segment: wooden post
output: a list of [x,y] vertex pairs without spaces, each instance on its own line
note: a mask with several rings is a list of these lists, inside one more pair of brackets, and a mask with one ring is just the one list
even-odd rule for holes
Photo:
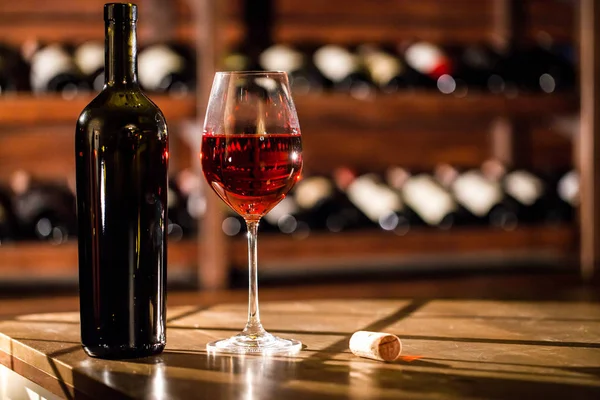
[[[528,125],[505,116],[494,119],[490,128],[490,150],[491,156],[507,165],[522,164],[527,157],[527,152],[530,147],[530,134]],[[525,23],[522,0],[494,0],[493,4],[494,12],[493,26],[491,39],[497,50],[501,52],[506,51],[523,39]]]
[[148,5],[143,8],[148,11],[147,12],[152,23],[147,25],[153,26],[148,35],[148,41],[151,43],[163,41],[168,41],[173,39],[175,35],[175,29],[176,21],[175,14],[173,10],[173,6],[169,0],[147,0]]
[[[222,39],[225,35],[219,34],[223,19],[222,14],[222,1],[216,0],[190,0],[190,5],[195,16],[195,27],[197,34],[196,42],[198,59],[197,82],[197,124],[202,127],[214,75],[223,47]],[[228,283],[229,269],[229,257],[227,257],[227,241],[221,227],[224,215],[222,202],[205,183],[203,188],[207,201],[206,212],[200,223],[198,239],[199,256],[198,261],[198,287],[206,289],[217,289],[226,287]],[[198,174],[202,174],[198,160],[200,148],[192,150],[193,160],[192,164]],[[201,128],[196,131],[202,132]]]
[[600,3],[596,0],[581,0],[580,7],[580,26],[581,60],[580,64],[581,118],[581,127],[579,147],[579,167],[581,179],[580,204],[580,236],[581,244],[580,257],[582,277],[587,280],[591,279],[600,260],[600,187],[597,183],[600,176],[600,78],[600,48]]
[[517,41],[522,39],[524,35],[524,16],[522,4],[522,0],[494,0],[492,4],[494,12],[493,25],[491,40],[499,49],[506,49]]

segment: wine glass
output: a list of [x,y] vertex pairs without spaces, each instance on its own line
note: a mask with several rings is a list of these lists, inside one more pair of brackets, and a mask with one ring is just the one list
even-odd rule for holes
[[201,161],[204,176],[211,187],[223,201],[246,221],[248,234],[249,282],[249,296],[248,321],[243,331],[239,335],[207,344],[207,350],[231,353],[260,353],[265,354],[294,352],[302,348],[298,340],[278,338],[265,331],[260,321],[257,286],[257,231],[260,219],[283,199],[300,177],[302,166],[302,148],[300,128],[295,108],[291,96],[287,74],[283,72],[217,72],[214,79],[206,115],[202,140]]

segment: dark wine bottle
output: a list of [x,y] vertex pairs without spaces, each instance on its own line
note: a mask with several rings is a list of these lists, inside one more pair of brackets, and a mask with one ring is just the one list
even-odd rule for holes
[[429,42],[420,41],[411,44],[407,46],[404,53],[404,57],[408,65],[422,75],[420,85],[424,88],[437,88],[442,94],[455,94],[460,89],[455,78],[455,66],[450,56],[441,48]]
[[338,169],[336,173],[339,179],[340,174],[345,174],[344,180],[346,180],[343,190],[352,204],[361,211],[362,214],[368,218],[369,222],[364,225],[364,227],[375,227],[387,231],[391,231],[399,235],[403,235],[407,233],[411,227],[409,211],[402,200],[401,196],[384,183],[376,174],[371,173],[358,176],[354,175],[352,171],[345,169]]
[[75,141],[79,246],[79,278],[82,344],[87,355],[104,358],[125,358],[145,356],[162,352],[165,345],[165,306],[168,176],[168,141],[166,121],[160,110],[140,89],[137,78],[137,56],[136,33],[137,7],[132,4],[113,3],[104,6],[106,42],[105,88],[82,112],[77,123]]
[[575,88],[576,80],[575,68],[571,62],[565,57],[555,52],[550,41],[549,43],[540,42],[533,46],[523,48],[519,50],[517,59],[513,68],[519,69],[518,81],[520,88],[524,91],[547,93],[572,90]]
[[25,91],[29,89],[28,84],[29,67],[23,59],[18,51],[8,46],[0,45],[0,96],[9,92]]
[[547,36],[540,40],[534,45],[511,46],[499,62],[497,68],[503,74],[506,87],[505,92],[513,95],[519,92],[550,93],[573,90],[576,84],[576,75],[573,60],[568,50],[569,46],[554,45],[551,37]]
[[34,179],[26,171],[16,171],[11,178],[11,184],[13,191],[13,209],[19,225],[19,239],[24,240],[36,240],[47,241],[53,244],[61,244],[77,234],[77,227],[75,209],[75,196],[67,186],[59,183]]
[[191,56],[182,48],[178,48],[173,45],[161,44],[157,44],[144,48],[139,55],[139,80],[142,87],[146,90],[153,92],[165,92],[175,96],[184,96],[191,93],[195,90],[194,66],[191,60]]
[[548,188],[542,178],[530,171],[522,169],[509,170],[502,178],[503,187],[507,197],[513,199],[518,205],[518,218],[521,223],[526,224],[538,224],[546,221],[547,213],[551,203],[547,192]]
[[241,45],[235,46],[227,50],[220,63],[221,65],[221,69],[225,71],[258,71],[262,69],[256,57],[251,56],[250,46],[246,44]]
[[331,87],[335,90],[349,93],[352,96],[361,99],[365,99],[373,96],[376,90],[376,86],[370,79],[360,62],[359,57],[343,47],[334,45],[328,45],[320,47],[314,54],[313,59],[314,63],[322,75],[331,82]]
[[[313,175],[304,178],[297,183],[288,196],[265,217],[270,224],[276,226],[280,232],[291,235],[296,238],[301,239],[306,237],[312,232],[326,232],[335,233],[348,230],[359,229],[366,225],[371,226],[366,216],[352,204],[342,191],[338,189],[330,178],[325,176]],[[340,184],[344,188],[348,185]]]
[[579,174],[577,170],[571,170],[560,177],[555,183],[554,187],[556,196],[554,206],[549,210],[550,218],[551,219],[556,222],[564,222],[571,223],[575,220],[577,213],[577,209],[579,205],[580,187]]
[[416,89],[420,84],[420,80],[419,73],[404,63],[402,59],[394,53],[383,48],[373,45],[363,45],[358,47],[358,53],[362,59],[372,81],[385,93],[393,93],[403,89]]
[[463,85],[469,90],[473,90],[483,92],[490,92],[496,94],[501,93],[505,90],[506,86],[504,75],[502,71],[498,69],[500,59],[500,55],[491,48],[487,46],[477,45],[470,45],[455,51],[456,59],[455,63],[456,67],[456,78],[458,86]]
[[74,62],[73,58],[65,48],[58,44],[52,44],[47,46],[43,46],[34,53],[31,58],[31,86],[33,91],[37,93],[50,92],[56,92],[61,94],[64,99],[71,99],[84,92],[89,91],[90,88],[85,78]]
[[556,219],[552,215],[557,212],[554,208],[558,205],[557,193],[551,188],[555,185],[552,181],[552,174],[531,170],[533,169],[514,168],[510,169],[498,160],[488,160],[482,166],[482,171],[490,178],[500,182],[507,198],[517,205],[518,209],[517,217],[522,224],[530,224],[554,223]]
[[439,182],[450,191],[458,204],[465,208],[472,216],[470,223],[477,225],[490,226],[510,231],[515,229],[519,223],[518,216],[518,205],[505,196],[501,182],[487,177],[480,169],[469,169],[465,171],[460,171],[449,165],[441,165],[436,168],[435,174]]
[[414,214],[411,218],[412,225],[423,225],[435,227],[444,230],[450,229],[455,226],[467,223],[466,212],[455,200],[452,196],[437,180],[434,176],[426,173],[420,173],[412,174],[400,167],[390,167],[386,174],[387,181],[390,186],[400,192],[406,205]]
[[309,235],[310,231],[310,227],[303,218],[303,214],[295,199],[291,194],[287,196],[263,217],[263,221],[261,221],[261,229],[266,232],[280,232],[286,234],[291,234],[297,238],[303,238]]
[[197,193],[200,188],[199,179],[194,173],[188,170],[183,170],[169,179],[168,204],[168,233],[170,241],[175,241],[195,235],[197,231],[197,217],[199,213],[194,211],[199,207],[203,207],[205,204],[199,205],[194,204],[197,198]]
[[351,203],[335,186],[331,179],[326,176],[313,175],[305,178],[298,182],[293,191],[293,197],[299,209],[296,216],[298,226],[305,231],[326,231],[334,233],[346,229],[352,229],[351,225],[352,221],[345,216],[353,213],[353,207]]
[[104,78],[105,50],[103,45],[101,42],[93,41],[87,41],[76,48],[74,55],[74,59],[77,66],[85,76],[89,86],[96,92],[100,92],[104,85]]
[[273,71],[283,71],[288,73],[291,88],[294,94],[318,93],[322,91],[325,85],[324,78],[314,66],[310,63],[310,59],[302,52],[284,44],[276,44],[268,48],[261,53],[259,59],[262,69]]
[[18,238],[18,230],[17,220],[14,214],[14,210],[10,191],[6,188],[0,185],[0,245],[2,245]]

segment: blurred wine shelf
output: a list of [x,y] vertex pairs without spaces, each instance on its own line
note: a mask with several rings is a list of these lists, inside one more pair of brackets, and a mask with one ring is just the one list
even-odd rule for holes
[[343,121],[356,120],[384,122],[419,117],[459,116],[470,117],[474,115],[481,117],[509,116],[535,118],[546,115],[550,116],[560,114],[573,113],[577,111],[579,107],[578,97],[575,93],[553,94],[525,94],[512,98],[498,95],[470,94],[464,97],[434,93],[422,92],[380,95],[364,100],[354,98],[344,93],[335,93],[312,95],[298,95],[293,98],[298,110],[300,120],[314,116]]
[[[74,125],[81,111],[92,99],[94,95],[79,96],[70,100],[65,100],[58,95],[49,94],[36,96],[31,94],[18,94],[13,96],[0,96],[0,124],[28,124],[51,123],[70,123]],[[196,113],[196,100],[194,96],[189,96],[177,98],[166,95],[151,94],[150,98],[160,107],[168,121],[172,121],[195,118]]]
[[[198,95],[179,99],[158,95],[151,95],[170,121],[198,117],[197,110],[203,108],[213,77],[212,65],[216,64],[226,47],[241,43],[246,36],[257,37],[267,27],[272,42],[289,44],[320,43],[354,44],[372,42],[389,44],[420,39],[440,44],[475,44],[490,42],[502,45],[524,43],[546,38],[577,44],[577,15],[580,2],[560,0],[430,0],[408,1],[270,0],[271,12],[254,19],[257,26],[247,26],[245,12],[259,7],[248,0],[139,0],[140,13],[139,44],[165,40],[194,42],[200,55],[198,66]],[[511,98],[470,92],[463,98],[432,92],[403,92],[360,100],[343,93],[294,96],[301,123],[305,128],[306,160],[326,157],[338,160],[356,152],[367,168],[384,167],[383,163],[407,161],[398,153],[388,159],[383,156],[402,146],[428,161],[478,161],[464,141],[454,143],[453,159],[447,150],[433,149],[425,155],[426,140],[406,140],[401,146],[394,145],[405,121],[414,119],[417,124],[436,122],[443,126],[452,118],[479,126],[480,120],[504,117],[507,126],[494,135],[492,150],[495,156],[505,147],[512,153],[521,138],[532,136],[527,123],[562,114],[576,113],[587,98],[576,93],[526,94]],[[522,227],[510,232],[481,228],[455,229],[451,231],[415,230],[404,236],[378,231],[357,232],[327,235],[315,233],[301,241],[285,235],[259,235],[259,262],[261,271],[311,271],[316,273],[328,267],[342,270],[380,265],[401,265],[408,260],[437,258],[436,266],[449,266],[453,260],[474,256],[483,261],[480,265],[526,255],[556,262],[576,254],[579,244],[579,228],[575,225]],[[102,0],[23,0],[2,3],[0,14],[0,36],[3,42],[20,46],[32,41],[78,43],[86,40],[103,38]],[[230,267],[247,268],[246,241],[242,238],[230,239],[221,233],[222,202],[212,201],[202,227],[209,227],[200,239],[173,243],[169,247],[168,275],[198,275],[200,287],[225,288]],[[59,246],[42,243],[9,244],[0,246],[0,279],[74,279],[77,275],[77,248],[74,242]],[[37,124],[45,138],[49,123],[72,124],[93,95],[84,96],[68,101],[54,95],[40,96],[18,94],[14,96],[0,96],[0,123],[10,132],[24,125],[29,129]],[[6,141],[7,165],[35,167],[40,159],[27,135],[4,135],[22,143]],[[468,136],[478,128],[468,129],[462,125],[447,131],[453,134],[462,129],[479,151],[487,153],[488,146],[480,140],[484,135]],[[339,133],[347,134],[350,127],[379,139],[368,141],[354,135],[352,143]],[[327,141],[309,133],[318,129],[334,132]],[[434,131],[431,136],[409,134],[403,138],[424,136],[429,144],[442,136]],[[561,154],[571,154],[569,147],[563,146]],[[340,150],[355,143],[355,149]],[[65,174],[61,167],[54,174]]]
[[[78,272],[77,245],[74,241],[62,245],[54,246],[44,243],[12,243],[0,246],[0,275],[3,280],[20,279],[40,280],[67,279],[76,279]],[[197,268],[196,265],[198,257],[197,252],[197,242],[193,240],[170,243],[167,250],[168,259],[168,268],[167,273],[171,278],[179,276],[189,276],[195,274]]]
[[[450,231],[428,230],[414,230],[404,236],[397,236],[392,233],[379,231],[350,232],[342,234],[312,234],[303,240],[283,235],[259,235],[259,264],[261,270],[316,270],[328,268],[365,267],[383,264],[394,266],[408,260],[418,258],[424,259],[428,257],[439,263],[441,258],[447,264],[453,256],[464,256],[467,252],[484,260],[482,266],[488,261],[505,260],[510,263],[515,258],[520,258],[560,261],[575,254],[577,246],[577,231],[574,226],[564,225],[542,226],[521,227],[513,231],[506,231],[487,228],[457,228]],[[232,242],[232,256],[234,265],[240,268],[246,268],[247,262],[246,241],[241,238]]]

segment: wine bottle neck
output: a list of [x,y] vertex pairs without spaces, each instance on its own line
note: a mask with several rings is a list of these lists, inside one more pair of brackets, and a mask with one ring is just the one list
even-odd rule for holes
[[105,35],[106,39],[105,46],[105,85],[112,87],[118,86],[125,87],[137,86],[137,52],[136,21],[117,21],[111,20],[106,22],[105,28],[106,30]]

